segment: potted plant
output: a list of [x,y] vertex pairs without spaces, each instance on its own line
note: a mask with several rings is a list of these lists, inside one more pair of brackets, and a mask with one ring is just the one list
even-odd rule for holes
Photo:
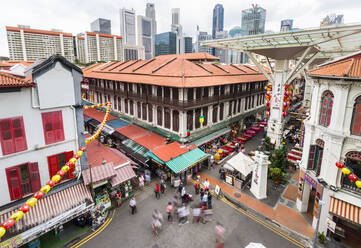
[[326,244],[327,243],[327,239],[323,231],[322,233],[318,232],[318,233],[318,238],[320,243],[322,244]]

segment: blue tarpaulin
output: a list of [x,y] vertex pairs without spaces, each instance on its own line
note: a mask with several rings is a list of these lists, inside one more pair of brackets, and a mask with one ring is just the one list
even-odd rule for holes
[[106,122],[108,123],[105,123],[115,129],[120,128],[126,126],[130,125],[129,124],[128,122],[120,119],[116,119],[112,120]]

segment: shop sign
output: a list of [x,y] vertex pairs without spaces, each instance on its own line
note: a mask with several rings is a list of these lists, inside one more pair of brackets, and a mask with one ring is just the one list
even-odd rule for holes
[[334,233],[335,233],[336,223],[330,219],[328,217],[327,219],[327,225],[328,229]]
[[226,175],[226,182],[232,185],[233,185],[233,177],[229,175]]
[[13,248],[18,247],[21,243],[22,245],[22,239],[21,234],[20,234],[1,243],[0,244],[0,248]]
[[217,196],[219,195],[220,191],[220,187],[221,186],[217,185],[215,187],[215,192]]
[[312,185],[312,187],[317,188],[317,184],[316,180],[311,177],[311,176],[306,173],[305,174],[304,179]]

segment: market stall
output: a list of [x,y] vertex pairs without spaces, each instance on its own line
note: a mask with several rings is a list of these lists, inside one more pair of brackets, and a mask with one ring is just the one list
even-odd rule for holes
[[226,178],[226,182],[236,186],[236,183],[238,187],[242,187],[250,178],[253,168],[254,163],[253,159],[245,155],[244,153],[240,152],[225,163],[224,167],[227,171]]

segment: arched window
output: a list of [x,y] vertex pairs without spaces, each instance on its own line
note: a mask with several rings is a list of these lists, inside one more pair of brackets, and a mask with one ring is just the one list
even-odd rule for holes
[[164,107],[164,117],[165,127],[169,129],[171,128],[171,116],[170,109],[166,107],[165,109]]
[[321,102],[320,117],[319,124],[326,127],[329,126],[332,112],[333,103],[333,99],[334,97],[331,91],[325,91],[322,96]]
[[354,105],[353,110],[351,126],[351,134],[356,135],[361,135],[361,96],[359,96],[356,100]]
[[148,104],[148,120],[149,122],[153,122],[153,106],[150,104]]
[[163,124],[163,114],[162,107],[158,106],[157,109],[157,124],[160,126],[164,125]]

